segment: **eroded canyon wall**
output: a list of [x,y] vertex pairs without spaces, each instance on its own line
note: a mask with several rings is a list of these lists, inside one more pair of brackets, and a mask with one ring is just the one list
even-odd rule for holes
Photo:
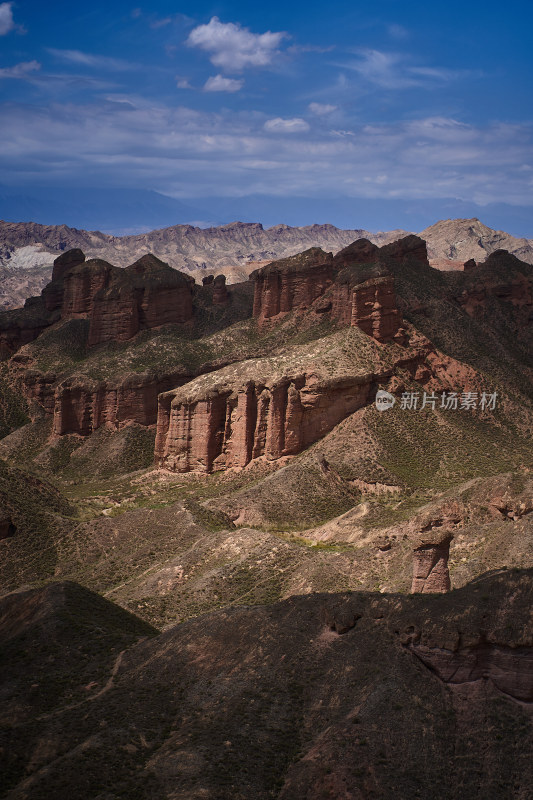
[[188,401],[185,391],[175,391],[160,395],[155,456],[157,465],[178,472],[199,471],[206,472],[233,467],[244,467],[253,459],[265,456],[269,461],[297,453],[330,431],[341,421],[369,401],[373,380],[372,374],[321,383],[311,374],[302,374],[292,378],[285,377],[269,382],[251,381],[233,390],[224,388],[210,390],[205,397]]
[[132,374],[118,381],[95,381],[83,376],[76,376],[57,383],[57,376],[30,370],[23,375],[22,383],[23,391],[30,405],[30,411],[34,417],[42,411],[53,419],[53,433],[59,436],[72,433],[87,436],[103,425],[117,430],[132,422],[147,426],[155,425],[157,418],[157,402],[159,394],[188,381],[192,376],[179,373],[158,376],[151,372]]
[[[193,319],[193,295],[194,279],[171,268],[150,254],[145,256],[124,270],[97,259],[86,261],[81,249],[63,253],[54,263],[52,281],[44,288],[40,297],[28,299],[22,309],[4,313],[0,318],[0,357],[8,358],[22,346],[36,339],[43,330],[57,322],[75,318],[89,319],[88,347],[111,341],[128,341],[140,331],[171,323],[185,324]],[[225,287],[219,287],[219,295],[223,295]],[[223,296],[218,302],[224,302]]]
[[333,281],[334,271],[333,257],[331,253],[326,253],[319,248],[311,248],[303,253],[268,265],[255,273],[254,317],[258,320],[259,328],[267,321],[296,309],[305,310],[319,297],[323,294]]
[[[313,306],[318,314],[328,313],[341,324],[356,326],[380,342],[392,341],[397,332],[401,322],[396,302],[393,277],[380,265],[381,249],[363,238],[339,252],[335,257],[316,248],[291,258],[268,265],[257,272],[255,278],[254,316],[260,329],[279,320],[284,315],[292,311],[304,312]],[[394,256],[398,259],[404,252],[400,246]],[[416,254],[422,246],[417,243]]]

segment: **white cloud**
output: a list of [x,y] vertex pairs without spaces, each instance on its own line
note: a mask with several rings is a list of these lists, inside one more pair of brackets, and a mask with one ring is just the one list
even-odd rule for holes
[[16,28],[15,23],[13,18],[12,5],[14,5],[10,2],[5,2],[0,4],[0,35],[5,35]]
[[294,55],[297,55],[309,53],[317,53],[321,54],[333,51],[335,49],[335,45],[328,46],[306,45],[299,45],[295,44],[287,48],[287,52]]
[[352,70],[371,83],[386,89],[404,89],[414,87],[430,87],[438,83],[448,82],[468,76],[478,76],[482,73],[463,70],[452,70],[444,68],[421,66],[413,66],[408,63],[408,56],[400,53],[394,53],[365,48],[360,48],[357,52],[359,56],[358,60],[342,64],[341,66]]
[[228,78],[218,74],[219,75],[209,77],[204,86],[204,91],[211,92],[223,92],[234,93],[240,90],[244,84],[244,80],[239,80]]
[[239,72],[248,67],[265,67],[270,65],[279,52],[278,48],[283,38],[288,37],[285,32],[268,32],[261,34],[256,34],[238,24],[230,23],[223,23],[215,15],[208,24],[201,25],[192,30],[187,40],[187,44],[192,47],[197,47],[209,53],[211,62],[216,66],[226,71],[233,72]]
[[390,24],[387,29],[388,32],[391,37],[397,39],[404,39],[408,37],[409,33],[406,28],[399,24]]
[[269,132],[280,133],[299,133],[309,131],[309,126],[307,122],[300,118],[293,118],[285,119],[278,117],[266,121],[264,125],[264,129]]
[[317,102],[311,102],[308,107],[311,112],[312,113],[318,116],[322,116],[327,115],[331,113],[337,109],[337,105],[319,103]]
[[41,69],[41,64],[34,60],[27,62],[22,62],[12,67],[4,68],[0,68],[0,78],[5,78],[22,79],[27,78],[33,73]]
[[382,87],[391,89],[398,88],[404,88],[414,85],[415,81],[411,77],[406,77],[402,68],[401,63],[402,59],[400,55],[392,53],[386,53],[372,49],[360,49],[360,60],[354,63],[350,66],[363,77],[369,81]]
[[321,126],[311,128],[301,119],[267,120],[264,114],[229,111],[213,113],[156,104],[148,98],[119,95],[99,104],[6,105],[0,109],[0,166],[5,184],[81,182],[88,178],[102,185],[132,185],[190,198],[212,195],[240,196],[249,194],[419,199],[457,198],[474,202],[492,202],[531,205],[531,171],[522,168],[533,163],[533,126],[497,123],[483,126],[464,125],[460,120],[438,117],[354,127],[351,131],[328,132]]
[[447,81],[457,79],[467,74],[465,70],[450,70],[446,68],[414,67],[410,67],[406,70],[412,75],[424,78],[434,79],[438,81]]
[[134,96],[123,95],[119,94],[109,94],[104,98],[109,102],[128,105],[134,108],[138,107],[138,103],[136,101]]
[[156,30],[166,26],[172,23],[172,16],[168,16],[160,19],[155,19],[150,22],[150,28]]
[[476,130],[469,125],[451,118],[439,117],[429,117],[424,119],[406,123],[406,130],[415,137],[419,137],[428,141],[438,141],[443,142],[452,141],[456,143],[460,142],[464,142],[475,139],[477,135]]
[[176,76],[176,84],[177,88],[182,89],[191,89],[193,88],[190,83],[188,77]]
[[135,67],[133,64],[124,60],[106,56],[87,53],[77,50],[64,50],[52,48],[48,48],[49,53],[59,59],[75,64],[84,66],[108,69],[121,71],[122,70],[129,70]]

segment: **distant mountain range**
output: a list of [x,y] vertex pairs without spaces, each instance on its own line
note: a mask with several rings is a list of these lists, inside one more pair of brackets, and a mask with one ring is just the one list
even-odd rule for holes
[[[79,230],[65,225],[51,226],[34,223],[0,222],[0,306],[5,308],[18,307],[26,297],[39,291],[50,278],[52,261],[64,250],[80,247],[90,259],[98,257],[118,266],[126,266],[147,253],[152,253],[175,268],[188,271],[197,279],[209,274],[224,273],[230,283],[246,280],[250,272],[259,265],[275,259],[284,258],[314,246],[336,252],[358,238],[366,238],[378,245],[384,245],[409,233],[400,229],[384,232],[372,233],[363,229],[341,229],[329,224],[292,227],[282,224],[265,229],[260,223],[235,222],[217,227],[203,228],[187,225],[177,225],[135,235],[117,236],[96,231]],[[418,233],[427,242],[429,256],[435,266],[441,269],[461,268],[464,261],[473,258],[479,261],[498,249],[506,249],[527,263],[533,263],[533,240],[514,237],[504,232],[491,229],[477,219],[442,220]]]
[[383,198],[334,196],[304,197],[285,194],[274,197],[257,193],[239,197],[207,196],[176,199],[151,190],[97,186],[31,186],[26,189],[0,185],[0,219],[12,222],[37,221],[46,225],[62,224],[87,230],[97,230],[115,235],[130,235],[181,224],[209,227],[224,225],[234,220],[245,222],[260,222],[267,228],[283,222],[293,227],[305,226],[312,222],[333,224],[342,229],[364,228],[368,230],[400,228],[411,231],[420,231],[440,219],[482,217],[486,225],[508,231],[515,236],[533,236],[533,217],[531,208],[494,202],[483,206],[456,198]]

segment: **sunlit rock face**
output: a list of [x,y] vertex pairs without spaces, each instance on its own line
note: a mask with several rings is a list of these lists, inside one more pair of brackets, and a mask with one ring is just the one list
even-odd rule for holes
[[323,252],[320,248],[311,248],[303,253],[268,265],[257,272],[255,279],[254,314],[260,328],[268,321],[294,310],[305,310],[326,291],[333,281],[334,271],[334,263],[332,254]]
[[[279,320],[286,314],[292,311],[303,312],[312,307],[319,313],[328,313],[341,324],[356,326],[380,342],[391,341],[397,332],[401,321],[396,302],[393,278],[380,263],[380,257],[385,248],[380,248],[365,239],[360,239],[340,251],[335,257],[317,248],[313,248],[297,256],[272,263],[258,271],[255,276],[254,316],[260,329]],[[426,253],[424,242],[413,242],[409,236],[407,245],[396,247],[387,257],[397,261],[405,257],[421,258]],[[325,302],[317,304],[318,298],[323,298]]]
[[189,397],[187,387],[161,395],[159,401],[158,431],[156,442],[156,464],[173,471],[184,472],[195,470],[205,472],[233,467],[244,467],[252,460],[263,456],[270,460],[296,454],[331,430],[344,418],[366,404],[371,390],[371,376],[319,384],[313,375],[304,374],[292,379],[284,377],[267,382],[251,381],[244,385],[210,390],[201,396]]

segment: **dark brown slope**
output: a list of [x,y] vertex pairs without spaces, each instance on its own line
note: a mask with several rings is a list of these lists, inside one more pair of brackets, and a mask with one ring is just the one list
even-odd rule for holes
[[69,583],[4,598],[0,603],[4,661],[3,715],[4,780],[9,800],[56,798],[166,798],[174,800],[321,800],[327,798],[419,798],[442,800],[528,799],[533,778],[531,712],[533,693],[531,606],[533,582],[532,571],[511,571],[484,578],[446,596],[404,596],[361,593],[293,598],[273,606],[224,610],[177,626],[128,648],[128,641],[151,631],[95,596]]

